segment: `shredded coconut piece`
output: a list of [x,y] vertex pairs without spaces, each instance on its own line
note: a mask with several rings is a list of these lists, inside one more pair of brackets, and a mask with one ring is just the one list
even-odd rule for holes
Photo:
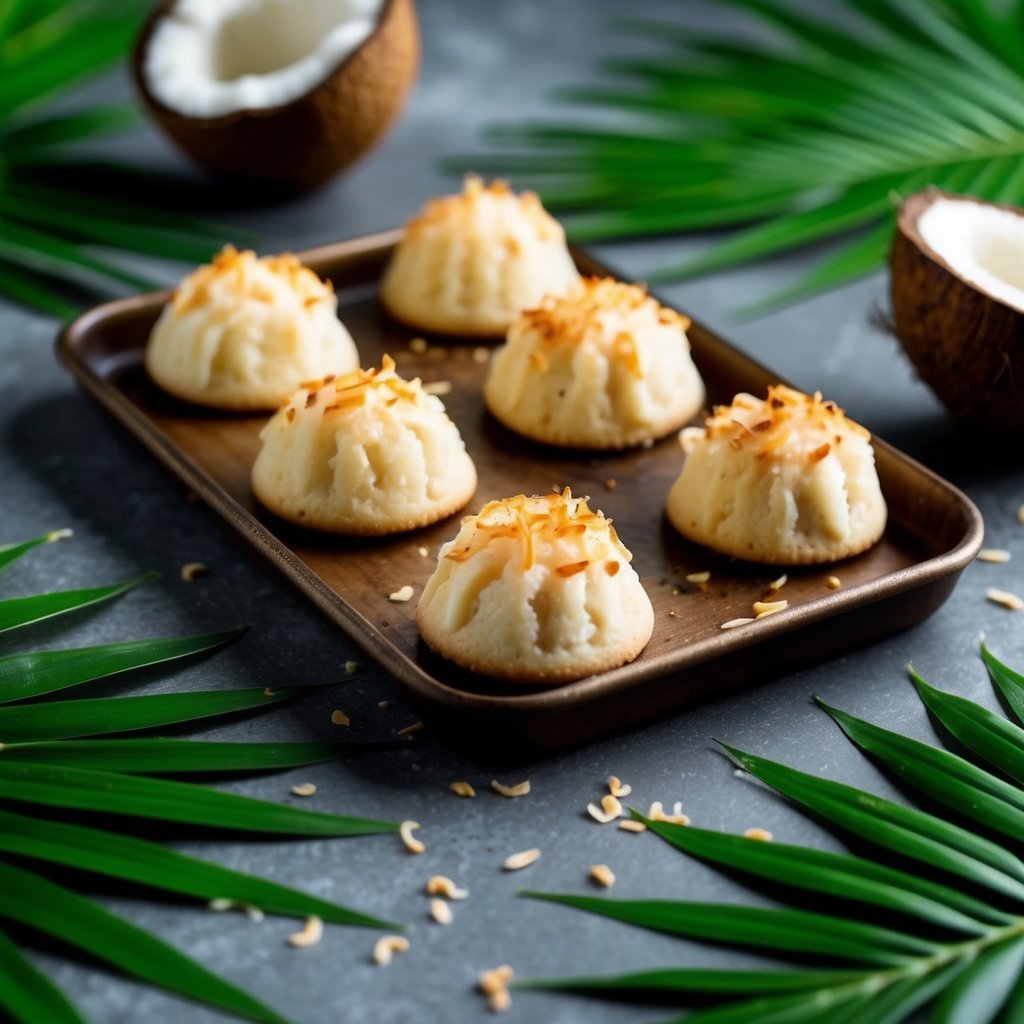
[[73,537],[73,530],[70,528],[62,528],[60,529],[52,530],[46,534],[45,541],[47,543],[52,543],[63,539]]
[[688,583],[697,584],[707,583],[710,579],[710,571],[702,571],[687,574],[685,578]]
[[311,797],[316,793],[317,789],[316,785],[312,781],[291,786],[291,793],[300,797]]
[[753,604],[753,610],[757,619],[780,612],[788,607],[788,601],[785,599],[771,602],[755,601]]
[[448,877],[441,875],[433,875],[426,884],[426,891],[428,895],[437,895],[456,900],[468,899],[469,891],[459,887]]
[[609,888],[613,886],[616,880],[614,872],[606,865],[602,864],[598,864],[591,867],[589,873],[590,878],[599,885],[605,888]]
[[394,935],[388,935],[380,938],[375,945],[372,958],[377,965],[386,965],[390,963],[394,954],[406,952],[409,948],[409,941],[404,936]]
[[449,787],[454,794],[460,797],[467,798],[473,798],[477,795],[474,788],[468,781],[453,781]]
[[829,589],[836,590],[840,589],[842,585],[841,581],[838,576],[830,575],[827,579],[826,584]]
[[647,830],[647,826],[642,822],[632,819],[628,819],[619,821],[618,828],[621,830],[634,833],[639,833]]
[[521,852],[513,854],[506,858],[503,864],[504,869],[508,871],[520,870],[534,863],[541,856],[541,851],[537,848],[532,848]]
[[430,901],[430,915],[438,924],[447,925],[452,923],[453,919],[453,913],[448,903],[438,897]]
[[409,725],[398,731],[398,735],[406,737],[411,739],[413,735],[421,731],[425,728],[425,724],[420,720]]
[[480,973],[478,980],[478,988],[484,995],[491,995],[500,990],[506,989],[508,985],[515,977],[515,973],[512,967],[506,964]]
[[401,823],[399,831],[400,836],[407,849],[414,854],[421,854],[425,849],[425,844],[420,840],[412,835],[413,830],[420,828],[421,826],[418,822],[411,820],[406,820]]
[[769,591],[776,592],[780,590],[788,581],[788,574],[784,574],[769,583],[767,588]]
[[189,583],[193,582],[200,576],[207,572],[207,566],[201,562],[190,562],[181,567],[180,574],[182,580]]
[[347,727],[352,723],[348,715],[340,709],[335,709],[331,715],[331,722],[335,725]]
[[359,668],[359,663],[354,660],[347,660],[344,666],[345,670],[348,674],[352,674],[356,672]]
[[491,1012],[498,1013],[507,1011],[510,1007],[511,1003],[511,995],[506,987],[495,992],[488,997],[488,1007]]
[[593,803],[587,804],[587,810],[592,818],[602,824],[606,824],[622,816],[623,810],[621,803],[615,796],[610,793],[602,797],[600,806]]
[[418,554],[422,557],[428,557],[429,553],[428,549],[424,546],[419,546],[417,549]]
[[490,783],[491,788],[497,793],[508,798],[515,798],[529,794],[531,790],[531,785],[528,779],[513,785],[505,785],[494,779],[492,779]]
[[390,702],[387,700],[380,700],[377,705],[379,709],[384,710],[388,710],[390,707]]
[[612,775],[608,778],[607,783],[610,794],[615,797],[621,798],[629,795],[632,791],[632,787],[627,784],[623,784],[617,776]]
[[453,389],[453,383],[449,380],[438,380],[440,381],[425,383],[423,386],[424,393],[437,396],[443,396],[449,394]]
[[682,825],[690,825],[690,818],[682,812],[681,806],[681,802],[675,802],[673,806],[673,814],[666,814],[660,801],[655,801],[650,806],[647,817],[651,820]]
[[1015,594],[995,588],[987,588],[986,593],[987,599],[995,603],[1000,604],[1011,610],[1019,610],[1024,607],[1024,600]]
[[208,907],[211,911],[220,912],[236,909],[243,911],[250,920],[257,922],[264,920],[264,912],[258,907],[250,903],[226,898],[214,898],[208,901]]
[[309,947],[319,942],[323,936],[324,928],[322,919],[315,915],[307,917],[304,928],[299,932],[294,933],[288,937],[288,943],[294,947]]
[[419,337],[413,337],[409,343],[409,349],[414,352],[420,354],[425,353],[429,347],[426,339]]
[[1011,555],[1010,551],[1005,549],[983,548],[976,554],[976,559],[980,561],[994,563],[1005,563],[1010,561]]
[[753,622],[756,620],[751,617],[739,617],[727,621],[721,624],[720,629],[727,629],[736,628]]
[[404,603],[410,601],[414,595],[414,587],[408,584],[389,594],[388,600],[397,603]]
[[772,832],[759,827],[753,827],[745,830],[744,837],[754,840],[770,842],[773,838]]

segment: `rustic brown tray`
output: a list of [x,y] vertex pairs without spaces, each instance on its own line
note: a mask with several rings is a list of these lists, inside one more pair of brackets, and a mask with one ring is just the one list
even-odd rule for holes
[[[762,681],[914,625],[941,606],[981,544],[983,528],[978,508],[955,487],[881,440],[875,442],[880,479],[891,513],[885,537],[867,553],[834,565],[791,570],[780,596],[789,600],[789,609],[740,628],[720,629],[726,620],[751,615],[751,605],[782,570],[721,557],[681,539],[663,517],[664,498],[681,465],[682,454],[674,435],[648,448],[607,455],[546,449],[515,437],[486,414],[480,394],[486,368],[478,343],[432,338],[425,353],[410,350],[411,331],[386,319],[376,300],[377,278],[400,233],[392,232],[299,253],[301,260],[334,283],[339,295],[339,314],[356,340],[364,366],[378,365],[384,351],[396,358],[400,374],[453,384],[444,400],[479,469],[479,488],[467,511],[476,511],[486,500],[570,485],[613,519],[656,609],[654,633],[646,651],[630,665],[551,689],[527,689],[466,673],[435,655],[418,639],[414,601],[393,604],[387,595],[410,583],[418,594],[435,564],[437,549],[458,529],[458,517],[392,539],[348,540],[301,531],[262,511],[250,493],[249,472],[265,417],[214,413],[170,399],[147,380],[142,362],[145,340],[169,293],[148,294],[102,305],[78,317],[58,337],[58,355],[82,387],[220,515],[246,543],[272,563],[377,662],[404,684],[426,719],[463,737],[555,749],[629,727],[716,694]],[[779,378],[695,322],[688,334],[712,403],[729,402],[738,390],[759,394]],[[581,272],[595,274],[611,272],[584,253],[575,253]],[[685,582],[685,575],[707,569],[712,577],[704,587]],[[830,575],[841,578],[841,590],[827,588]]]

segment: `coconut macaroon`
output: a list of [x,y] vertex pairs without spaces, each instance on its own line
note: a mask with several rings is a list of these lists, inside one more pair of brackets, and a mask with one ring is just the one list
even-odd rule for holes
[[383,306],[393,317],[411,326],[431,332],[463,336],[502,337],[521,310],[538,302],[546,292],[559,293],[580,277],[568,250],[563,227],[545,211],[535,193],[514,194],[503,180],[485,185],[480,177],[468,175],[462,193],[433,199],[409,223],[382,276],[380,295]]
[[582,278],[562,296],[547,295],[538,306],[524,311],[508,331],[506,344],[494,352],[484,390],[486,405],[503,424],[531,439],[556,445],[602,449],[619,449],[667,435],[692,419],[704,403],[705,386],[691,356],[686,330],[690,320],[657,302],[643,287],[607,278]]
[[380,370],[361,370],[304,384],[264,427],[259,436],[263,444],[252,466],[251,481],[254,494],[264,506],[282,518],[310,528],[339,534],[378,535],[400,532],[427,525],[454,513],[471,499],[478,482],[475,467],[456,425],[450,420],[440,399],[424,391],[419,379],[405,380],[396,374],[394,361],[385,354]]
[[325,282],[290,253],[258,258],[253,251],[239,251],[229,245],[209,264],[197,268],[181,282],[150,332],[145,351],[145,367],[157,385],[179,398],[199,404],[233,410],[272,410],[284,403],[303,380],[329,373],[345,373],[358,367],[359,359],[354,340],[337,316],[337,298],[330,283]]
[[487,503],[478,514],[464,517],[459,534],[440,548],[437,567],[427,582],[417,605],[417,621],[422,637],[432,649],[470,670],[527,684],[561,683],[633,661],[650,639],[653,626],[652,605],[610,520],[589,508],[586,499],[573,497],[567,487],[562,493],[528,497],[522,494]]
[[739,393],[730,406],[717,406],[703,428],[686,428],[679,437],[686,455],[682,470],[667,496],[666,511],[671,524],[687,538],[730,556],[769,564],[794,565],[829,562],[858,554],[880,540],[886,524],[887,510],[879,483],[869,431],[851,420],[832,402],[775,384],[764,399]]

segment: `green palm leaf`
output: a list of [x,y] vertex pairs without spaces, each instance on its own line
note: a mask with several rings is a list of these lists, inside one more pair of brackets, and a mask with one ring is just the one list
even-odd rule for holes
[[26,541],[0,546],[0,571],[35,548],[46,543],[51,543],[64,538],[70,535],[70,531],[62,530],[55,530]]
[[[1019,778],[1003,780],[949,752],[881,728],[818,701],[852,741],[892,775],[1007,838],[1001,843],[974,833],[955,822],[726,746],[726,750],[744,769],[815,816],[867,842],[869,852],[860,856],[763,841],[634,816],[672,847],[707,862],[770,883],[779,909],[660,900],[611,900],[570,894],[526,892],[522,894],[640,927],[694,939],[766,950],[780,960],[777,969],[735,970],[672,966],[620,974],[522,980],[516,987],[553,989],[615,999],[665,997],[686,1004],[699,997],[704,1007],[678,1019],[681,1024],[899,1024],[930,1005],[930,1019],[941,1024],[985,1024],[1019,1020],[1024,1008],[1024,891],[1017,847],[1022,831],[1015,817],[1024,794]],[[1006,769],[1015,768],[1020,729],[961,696],[941,692],[912,672],[913,683],[926,706],[967,750]],[[996,688],[1019,702],[1024,678],[998,660],[983,643],[980,654]],[[828,914],[801,907],[802,894],[828,906]],[[828,970],[808,966],[824,956],[832,962]]]
[[598,84],[558,89],[552,99],[582,115],[516,126],[490,125],[486,151],[445,160],[448,169],[488,171],[517,178],[540,193],[576,241],[709,229],[740,228],[693,259],[648,269],[642,279],[665,282],[720,271],[815,242],[838,240],[852,228],[867,228],[867,235],[804,277],[742,311],[760,313],[846,283],[883,266],[893,234],[893,199],[932,184],[1002,202],[1024,203],[1020,168],[1024,154],[1024,47],[1020,7],[987,0],[844,0],[838,19],[786,0],[726,0],[730,18],[764,23],[770,31],[762,43],[739,42],[732,27],[729,35],[688,25],[684,7],[676,24],[620,18],[609,29],[649,40],[651,53],[602,61]]
[[85,1024],[84,1020],[56,987],[42,974],[25,959],[17,947],[0,931],[0,1007],[5,1008],[15,1020],[30,1020],[39,1024]]
[[115,598],[141,584],[155,578],[155,574],[150,573],[137,578],[112,585],[60,591],[0,601],[0,633],[94,605]]

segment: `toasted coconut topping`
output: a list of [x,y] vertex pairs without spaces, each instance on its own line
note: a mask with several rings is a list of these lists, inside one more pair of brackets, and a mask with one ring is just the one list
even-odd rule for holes
[[995,549],[990,548],[979,550],[975,558],[980,561],[994,563],[1005,563],[1009,561],[1011,557],[1011,552],[1005,549]]
[[311,797],[316,793],[317,789],[316,785],[310,781],[292,786],[291,789],[292,794],[302,797]]
[[607,781],[609,793],[614,797],[620,798],[628,796],[632,791],[632,787],[627,784],[623,784],[617,776],[611,774]]
[[522,494],[488,502],[478,514],[464,517],[459,537],[449,545],[443,557],[458,562],[465,561],[494,541],[506,539],[515,541],[521,547],[524,572],[535,564],[535,545],[559,542],[559,551],[568,549],[581,556],[564,562],[557,569],[560,575],[568,577],[592,564],[610,559],[631,560],[631,554],[621,543],[610,520],[601,511],[591,512],[586,498],[574,498],[568,486],[560,493],[528,497]]
[[756,618],[760,619],[766,616],[780,612],[788,607],[788,601],[784,599],[770,602],[758,601],[753,602],[753,609]]
[[765,400],[746,393],[737,394],[730,406],[716,406],[702,428],[685,428],[679,435],[684,450],[688,450],[703,437],[725,439],[735,450],[747,450],[759,457],[805,459],[812,464],[827,458],[834,446],[841,443],[843,436],[855,435],[867,439],[871,435],[865,428],[849,419],[834,402],[823,400],[819,392],[809,395],[780,384],[769,386]]
[[999,604],[1011,610],[1019,610],[1024,607],[1024,601],[1017,595],[1010,592],[994,588],[988,588],[986,591],[986,596],[989,601]]
[[744,837],[754,840],[768,842],[772,841],[773,837],[772,832],[759,827],[753,827],[745,830]]
[[428,201],[419,213],[407,223],[406,235],[415,236],[431,225],[448,221],[452,223],[471,222],[481,217],[489,220],[495,203],[507,204],[511,207],[518,207],[518,212],[527,218],[536,231],[537,237],[543,239],[564,237],[564,229],[543,207],[535,192],[525,191],[518,195],[512,191],[506,181],[497,178],[487,185],[477,174],[466,174],[461,194],[436,197]]
[[523,796],[529,794],[531,790],[531,785],[528,779],[513,785],[509,785],[503,784],[496,780],[492,779],[490,785],[495,792],[507,798],[513,798]]
[[[689,319],[657,302],[641,285],[622,282],[610,277],[584,277],[563,295],[547,295],[537,307],[524,311],[516,328],[531,331],[550,349],[565,345],[596,344],[618,368],[641,377],[645,374],[637,339],[639,332],[653,324],[673,325],[684,331],[691,325]],[[536,350],[533,368],[544,373],[548,367],[544,350]]]
[[345,727],[350,726],[351,721],[348,715],[343,711],[339,709],[335,709],[331,715],[331,720],[332,724]]
[[619,820],[618,828],[623,831],[634,833],[639,833],[647,830],[647,826],[642,822],[633,819]]
[[842,587],[842,583],[839,577],[834,575],[830,575],[825,583],[829,589],[836,590],[840,589]]
[[448,903],[438,897],[430,901],[430,915],[434,921],[439,924],[446,925],[451,924],[453,920],[453,913]]
[[240,251],[228,244],[211,262],[197,268],[180,283],[173,296],[174,312],[180,315],[213,302],[212,289],[237,295],[238,300],[272,302],[276,296],[267,287],[266,273],[257,273],[257,267],[269,272],[281,282],[277,286],[282,291],[294,294],[302,305],[309,306],[317,302],[330,299],[333,295],[333,289],[329,281],[323,281],[291,253],[261,257],[251,250]]
[[681,825],[690,825],[690,818],[682,812],[681,806],[681,802],[675,802],[673,806],[673,811],[671,815],[664,811],[661,801],[655,801],[650,806],[647,816],[650,820],[664,822]]
[[452,792],[456,795],[463,798],[473,798],[477,795],[474,787],[467,781],[460,780],[450,783],[449,787]]
[[295,947],[309,947],[319,942],[323,935],[324,929],[323,920],[319,917],[314,915],[308,917],[304,927],[300,932],[294,933],[288,937],[288,943]]
[[421,854],[425,849],[425,844],[420,840],[412,835],[413,831],[422,827],[418,822],[411,820],[406,820],[401,823],[399,830],[400,837],[408,850],[414,854]]
[[527,850],[513,854],[507,857],[503,864],[504,869],[508,871],[519,870],[532,864],[541,856],[541,851],[537,848],[532,848]]
[[408,951],[410,946],[409,941],[404,936],[394,935],[388,935],[380,938],[375,944],[372,957],[374,963],[382,966],[390,963],[394,954]]
[[423,389],[425,393],[438,396],[442,396],[451,393],[453,389],[453,383],[449,380],[437,380],[439,381],[430,382],[423,385]]
[[597,884],[605,888],[609,888],[614,885],[616,878],[615,873],[606,865],[602,864],[592,865],[589,871],[589,877]]
[[449,899],[460,900],[468,898],[469,894],[468,890],[458,887],[451,878],[441,875],[433,875],[426,884],[426,891],[428,895],[438,895]]
[[609,793],[602,797],[600,806],[593,803],[588,803],[587,810],[592,818],[602,824],[606,824],[623,815],[623,809],[621,803],[617,797]]
[[207,572],[207,566],[201,562],[191,562],[183,565],[180,571],[181,579],[186,582],[192,583],[200,576]]
[[500,990],[506,989],[515,976],[514,968],[507,964],[488,970],[482,971],[478,978],[478,988],[484,995],[491,995]]

